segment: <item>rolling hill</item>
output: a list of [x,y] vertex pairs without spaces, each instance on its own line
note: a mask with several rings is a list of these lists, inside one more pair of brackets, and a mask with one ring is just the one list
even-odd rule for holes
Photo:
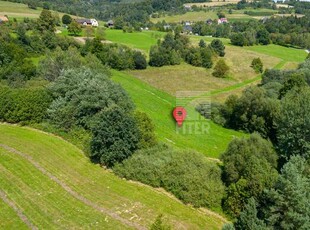
[[[172,110],[176,105],[176,101],[175,97],[153,87],[128,74],[117,71],[113,71],[113,80],[121,84],[121,85],[130,95],[137,107],[137,109],[147,113],[153,121],[155,125],[155,131],[159,140],[176,147],[184,149],[193,149],[205,154],[207,157],[218,158],[221,153],[225,150],[229,142],[235,137],[245,136],[245,134],[232,130],[226,129],[208,120],[205,120],[209,128],[208,133],[204,135],[186,134],[188,133],[183,134],[182,132],[178,133],[176,129],[176,124],[172,116]],[[193,110],[192,113],[197,113],[192,106],[189,108]],[[183,122],[186,128],[187,121]]]
[[115,176],[111,172],[91,163],[78,148],[58,137],[29,128],[5,124],[0,124],[0,229],[83,229],[87,228],[110,229],[147,229],[154,221],[159,214],[164,214],[164,220],[176,229],[219,229],[225,220],[218,215],[209,211],[208,214],[184,205],[174,198],[162,192],[140,184],[123,180]]

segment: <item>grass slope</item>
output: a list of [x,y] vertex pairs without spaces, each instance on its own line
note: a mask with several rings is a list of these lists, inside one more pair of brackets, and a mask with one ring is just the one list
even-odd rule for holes
[[[176,98],[143,82],[128,74],[120,72],[113,71],[113,80],[120,83],[130,95],[135,103],[138,109],[148,114],[154,122],[156,128],[155,130],[159,140],[180,148],[187,149],[193,149],[203,153],[209,157],[217,158],[226,148],[228,144],[234,137],[239,137],[245,134],[231,130],[225,129],[217,125],[210,121],[208,121],[209,129],[209,134],[205,135],[195,134],[190,135],[179,133],[176,132],[176,124],[172,116],[172,111],[176,104]],[[186,122],[183,123],[186,127]]]
[[120,43],[128,46],[132,48],[139,49],[143,51],[147,54],[149,53],[150,47],[156,44],[158,39],[162,38],[165,34],[164,32],[152,31],[135,32],[131,33],[125,33],[121,30],[107,29],[106,32],[106,39],[113,42],[118,43]]
[[28,6],[24,4],[16,3],[5,1],[0,1],[0,15],[6,15],[10,18],[14,18],[19,19],[26,17],[31,18],[38,18],[40,14],[42,9],[39,8],[35,10],[33,9],[28,8]]
[[[28,18],[32,19],[39,18],[42,9],[43,8],[39,7],[36,9],[30,9],[27,5],[20,3],[16,3],[5,1],[0,1],[0,15],[7,15],[11,21],[14,18],[18,20],[18,21],[22,21],[24,18]],[[60,12],[54,11],[50,11],[54,14],[57,15],[61,18],[61,17],[65,14]],[[76,18],[76,16],[71,15],[71,17]]]
[[22,221],[12,208],[1,199],[0,200],[0,223],[0,229],[20,229],[18,230],[28,229],[26,224]]
[[190,22],[197,21],[205,21],[210,18],[213,20],[218,18],[215,11],[205,11],[207,12],[201,11],[197,11],[199,12],[188,12],[184,14],[174,15],[168,15],[163,17],[157,18],[151,18],[151,21],[154,23],[160,22],[164,20],[165,22],[170,23],[178,23],[184,21],[192,21]]
[[[126,229],[130,227],[82,202],[82,198],[88,200],[98,206],[106,209],[124,219],[148,228],[158,214],[164,214],[164,220],[177,229],[219,229],[224,221],[215,215],[208,215],[181,203],[160,192],[146,186],[120,179],[97,165],[91,164],[79,149],[67,142],[55,136],[32,129],[4,124],[0,124],[0,190],[7,195],[7,199],[14,203],[33,225],[41,229],[84,229],[91,228],[114,229]],[[26,229],[26,225],[17,218],[16,211],[11,208],[0,198],[0,227],[5,228]],[[72,193],[77,193],[80,199],[75,198]],[[20,151],[24,155],[19,155],[16,151]],[[4,145],[14,149],[7,149]],[[28,158],[23,157],[28,154]]]
[[149,67],[145,70],[131,71],[129,73],[149,84],[172,95],[175,95],[176,91],[185,90],[195,90],[208,91],[212,93],[221,91],[225,88],[225,91],[234,89],[249,83],[257,79],[257,73],[250,67],[252,59],[260,56],[265,68],[271,68],[281,61],[279,58],[274,57],[251,51],[239,47],[231,46],[226,46],[226,50],[225,61],[230,68],[229,74],[229,78],[217,78],[212,75],[213,69],[207,69],[193,66],[183,63],[181,65],[171,66],[165,66],[160,68],[156,67]]
[[253,51],[275,57],[279,58],[287,62],[303,62],[308,54],[303,50],[301,49],[297,49],[271,44],[270,45],[264,46],[263,45],[257,46],[253,46],[245,47],[245,49]]

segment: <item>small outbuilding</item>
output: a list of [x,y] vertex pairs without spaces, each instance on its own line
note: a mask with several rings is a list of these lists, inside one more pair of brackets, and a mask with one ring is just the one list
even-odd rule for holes
[[0,15],[0,24],[1,24],[5,23],[9,21],[8,17],[4,15]]

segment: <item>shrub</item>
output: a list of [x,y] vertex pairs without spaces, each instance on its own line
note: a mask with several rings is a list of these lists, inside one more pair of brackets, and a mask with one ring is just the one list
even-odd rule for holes
[[69,25],[72,21],[72,19],[70,15],[64,14],[62,17],[62,23],[66,25]]
[[221,57],[224,57],[225,55],[225,47],[222,41],[218,39],[214,39],[214,41],[213,39],[210,45],[211,47],[215,52],[217,54]]
[[25,124],[34,123],[38,123],[42,121],[46,116],[46,111],[50,104],[52,99],[48,92],[44,89],[40,88],[28,89],[23,88],[19,89],[11,89],[7,87],[0,87],[0,120],[5,122],[16,123],[21,122]]
[[228,66],[223,59],[220,59],[215,66],[212,75],[216,77],[223,78],[226,76],[229,70],[229,67]]
[[256,73],[262,73],[263,71],[263,64],[260,58],[255,58],[252,60],[251,67],[253,68]]
[[139,131],[136,123],[133,117],[126,111],[118,107],[113,106],[105,109],[96,116],[95,120],[91,129],[93,136],[91,142],[91,159],[96,162],[100,161],[99,162],[109,167],[113,166],[116,162],[121,162],[131,156],[134,150],[138,149],[139,137]]
[[138,51],[134,51],[133,56],[134,63],[135,67],[135,69],[146,69],[147,67],[147,62],[145,57],[142,53]]
[[155,128],[155,127],[152,121],[147,115],[147,114],[143,112],[137,111],[136,113],[135,111],[134,117],[138,127],[139,133],[139,139],[138,148],[140,149],[152,147],[157,143],[156,137],[154,132]]

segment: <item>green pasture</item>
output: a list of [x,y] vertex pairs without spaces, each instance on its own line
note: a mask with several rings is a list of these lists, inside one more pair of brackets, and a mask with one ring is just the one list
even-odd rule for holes
[[264,45],[254,46],[244,47],[244,49],[250,50],[255,52],[260,53],[279,58],[287,62],[302,62],[306,59],[307,54],[304,50],[287,47],[279,46],[280,45],[269,44],[271,45],[263,46]]
[[[10,20],[11,20],[14,18],[18,20],[19,21],[23,20],[24,18],[28,18],[33,19],[38,18],[42,10],[43,9],[39,7],[36,9],[30,9],[26,4],[9,2],[10,1],[0,1],[0,15],[7,15]],[[64,13],[53,11],[51,13],[58,14],[60,18],[64,15]],[[77,16],[72,16],[72,15],[70,16],[75,17]]]
[[[98,165],[91,164],[88,158],[76,147],[58,137],[25,127],[16,126],[5,124],[0,124],[0,143],[30,156],[31,160],[25,158],[0,146],[0,189],[6,194],[8,199],[14,203],[32,223],[40,229],[93,229],[97,228],[110,229],[127,229],[129,226],[81,201],[85,199],[101,208],[105,208],[110,213],[115,214],[124,219],[148,228],[160,213],[164,215],[164,220],[176,229],[220,229],[224,220],[214,214],[206,214],[182,203],[158,190],[136,183],[123,180],[115,176],[109,171],[105,170]],[[18,219],[13,209],[4,204],[4,208],[0,208],[0,227],[13,226],[24,228],[23,224]],[[80,200],[68,192],[68,188],[80,197]],[[63,184],[68,187],[65,191]],[[0,199],[1,206],[4,201]],[[14,220],[14,225],[9,224]],[[57,177],[58,183],[54,182]]]
[[163,21],[163,20],[168,23],[178,23],[184,21],[205,21],[210,18],[213,20],[218,18],[215,11],[205,11],[207,12],[201,11],[197,11],[199,12],[186,12],[185,14],[173,15],[167,15],[163,17],[157,18],[151,18],[151,21],[154,23]]
[[0,15],[6,15],[10,18],[14,18],[19,19],[27,17],[30,18],[35,18],[39,17],[40,14],[42,9],[39,8],[35,10],[33,9],[28,8],[28,6],[24,4],[16,3],[5,1],[0,1]]
[[146,31],[138,32],[126,33],[121,30],[109,29],[105,30],[106,35],[106,39],[109,41],[126,45],[132,48],[138,49],[143,51],[147,54],[149,53],[150,47],[156,44],[158,39],[162,38],[165,34],[164,32],[152,31]]

